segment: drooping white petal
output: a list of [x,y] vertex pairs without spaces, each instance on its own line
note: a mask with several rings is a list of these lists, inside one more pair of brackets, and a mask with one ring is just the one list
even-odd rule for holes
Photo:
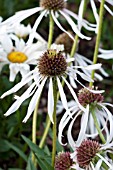
[[104,162],[107,163],[105,164],[109,166],[108,167],[112,170],[113,170],[113,167],[104,157],[97,153],[96,155]]
[[80,146],[82,142],[85,138],[85,135],[88,122],[89,112],[89,105],[87,105],[86,110],[83,114],[81,120],[81,125],[79,135],[77,140],[76,143],[77,146]]
[[54,106],[54,102],[53,89],[53,85],[52,78],[50,78],[49,86],[48,93],[48,112],[51,122],[54,123],[53,120],[53,116]]
[[80,81],[76,79],[77,82],[82,86],[91,92],[96,94],[100,93],[104,93],[104,90],[94,90],[90,89],[83,85]]
[[62,85],[58,77],[57,78],[57,82],[60,95],[62,103],[65,109],[68,110],[68,105],[65,93],[64,92]]
[[63,28],[55,16],[53,11],[51,11],[52,16],[54,21],[59,28],[64,32],[69,35],[69,36],[74,42],[74,37],[67,31]]
[[[5,116],[9,116],[10,114],[14,113],[20,106],[23,102],[25,100],[28,98],[34,93],[34,90],[33,89],[35,87],[35,83],[32,84],[21,96],[17,98],[17,100],[13,103],[13,105],[8,109],[8,111],[4,114]],[[33,91],[32,90],[33,90]],[[32,92],[31,92],[32,91]]]
[[78,26],[79,30],[81,30],[82,24],[83,15],[84,7],[84,0],[81,0],[79,7],[78,15],[79,19],[78,22]]
[[73,97],[78,105],[78,106],[81,110],[85,111],[85,109],[79,102],[77,96],[71,86],[63,76],[62,77],[69,89]]
[[79,113],[76,113],[75,117],[74,117],[69,126],[67,134],[68,141],[72,149],[75,150],[76,145],[75,140],[74,142],[71,132],[72,134],[72,128],[74,123],[77,118],[81,113],[81,111],[77,112]]
[[35,36],[35,34],[36,30],[42,19],[46,13],[48,11],[44,10],[39,16],[36,20],[31,32],[31,33],[27,42],[27,44],[31,44],[32,43]]
[[90,40],[91,38],[83,35],[79,30],[77,27],[77,26],[73,21],[71,18],[72,17],[68,17],[70,16],[61,10],[58,11],[65,17],[67,21],[70,25],[75,33],[81,38],[83,39]]
[[27,113],[23,121],[25,124],[27,120],[28,120],[32,113],[38,101],[39,103],[38,99],[39,101],[39,99],[44,86],[47,79],[48,78],[44,78],[44,79],[40,85],[32,98],[28,107]]
[[9,18],[3,22],[2,21],[2,25],[9,24],[9,25],[14,24],[12,25],[19,23],[23,20],[32,15],[35,14],[35,13],[40,11],[44,9],[41,7],[36,7],[34,8],[25,10],[17,12],[16,13],[15,15]]
[[91,168],[93,170],[95,170],[95,168],[92,162],[90,162]]
[[113,130],[112,132],[113,128],[113,117],[111,113],[103,104],[99,104],[106,112],[108,116],[108,119],[110,123],[110,134],[109,138],[106,143],[108,143],[112,140],[113,136]]
[[97,164],[96,162],[95,170],[100,170],[100,168],[102,164],[102,160],[100,160],[102,159],[98,160]]
[[3,98],[11,94],[16,92],[17,91],[22,87],[33,79],[32,73],[36,71],[34,70],[30,72],[21,80],[22,81],[17,84],[12,88],[8,91],[4,93],[1,97],[2,98]]

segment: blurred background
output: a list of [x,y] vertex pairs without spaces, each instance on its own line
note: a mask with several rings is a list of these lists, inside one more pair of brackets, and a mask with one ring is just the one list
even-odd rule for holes
[[[26,169],[25,155],[22,155],[22,153],[29,154],[29,150],[27,144],[22,140],[21,136],[22,134],[30,138],[31,138],[32,120],[32,116],[25,125],[22,121],[26,113],[27,107],[29,100],[25,101],[18,111],[10,116],[6,118],[4,114],[9,107],[14,102],[13,95],[11,95],[2,100],[0,98],[0,170],[13,170]],[[37,0],[0,0],[0,16],[2,16],[4,20],[13,15],[17,11],[35,7],[39,6],[39,1]],[[113,60],[103,61],[105,60],[97,60],[102,63],[104,68],[109,75],[109,77],[104,79],[102,82],[94,83],[101,89],[105,89],[106,93],[104,94],[106,102],[113,103],[113,69],[112,71]],[[107,49],[113,49],[113,18],[110,14],[105,11],[101,42],[101,47]],[[94,33],[83,30],[87,35],[92,36],[92,40],[90,41],[80,40],[78,51],[81,54],[92,60],[94,51],[95,41],[96,37]],[[9,70],[7,65],[5,65],[2,70],[0,74],[0,96],[6,91],[12,87],[18,82],[20,81],[20,75],[18,75],[16,79],[13,83],[9,82]],[[43,124],[40,122],[44,122],[47,110],[46,106],[46,102],[47,97],[46,90],[45,90],[41,101],[40,106],[37,125],[37,143],[42,135],[44,128]],[[48,26],[49,20],[47,16],[41,23],[37,31],[43,38],[47,40],[48,36]],[[80,0],[68,0],[68,8],[74,12],[78,13],[78,9]],[[94,19],[91,8],[88,2],[87,9],[85,12],[84,18],[93,23],[95,22]],[[29,22],[32,25],[39,14],[35,14],[24,21],[23,23],[27,25]],[[59,34],[62,33],[55,24],[54,33],[54,41]],[[64,18],[60,18],[60,19],[67,30],[71,29],[65,21]],[[49,136],[47,139],[47,144],[51,147],[51,141]],[[96,4],[98,8],[100,4],[96,0]],[[23,88],[18,94],[18,95],[22,93]],[[113,8],[109,7],[112,9],[113,11]],[[67,97],[70,98],[70,96]],[[68,90],[67,93],[68,95]],[[43,112],[43,117],[42,115]]]

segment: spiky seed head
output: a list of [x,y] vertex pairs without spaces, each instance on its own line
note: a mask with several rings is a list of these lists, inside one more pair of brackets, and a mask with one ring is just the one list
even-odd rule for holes
[[84,140],[81,144],[77,149],[77,161],[80,167],[83,168],[87,168],[90,164],[91,161],[95,158],[96,154],[97,153],[98,153],[100,148],[100,144],[96,141],[90,140]]
[[46,8],[44,9],[52,10],[56,11],[61,9],[65,7],[66,5],[65,1],[63,0],[40,0],[40,6]]
[[82,104],[80,105],[87,106],[87,104],[95,104],[99,102],[103,102],[104,98],[102,95],[103,94],[97,94],[93,93],[87,89],[85,88],[81,88],[83,89],[79,90],[78,95],[79,102]]
[[70,152],[63,152],[59,153],[56,157],[55,162],[55,170],[69,170],[72,165],[73,162],[71,158],[70,157]]
[[67,63],[65,58],[62,54],[61,52],[56,52],[58,51],[54,50],[48,49],[50,50],[46,50],[48,51],[44,53],[40,58],[38,64],[38,68],[41,75],[46,76],[60,76],[64,74],[65,74],[67,67]]
[[[55,42],[57,44],[63,44],[64,45],[64,49],[66,53],[70,53],[72,48],[73,40],[69,37],[70,36],[65,33],[60,34],[56,39]],[[71,31],[67,31],[73,36],[74,37],[73,33]]]

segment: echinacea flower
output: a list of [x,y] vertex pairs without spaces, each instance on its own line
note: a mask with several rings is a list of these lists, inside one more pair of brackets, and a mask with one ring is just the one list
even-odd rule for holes
[[[102,131],[104,131],[106,140],[106,143],[108,143],[112,140],[113,136],[112,130],[113,128],[113,117],[112,113],[108,110],[106,106],[110,106],[113,107],[113,105],[108,103],[104,103],[103,101],[104,99],[102,95],[103,94],[97,94],[93,92],[93,93],[89,90],[85,88],[84,88],[79,91],[78,96],[79,103],[86,108],[86,110],[85,112],[80,109],[75,101],[72,101],[68,103],[69,110],[71,114],[72,118],[70,118],[67,112],[64,113],[60,121],[59,126],[58,138],[60,143],[63,144],[62,141],[63,134],[62,136],[62,134],[64,129],[66,125],[70,122],[68,129],[67,135],[69,144],[73,149],[75,146],[75,142],[72,136],[72,131],[73,125],[76,121],[79,115],[80,117],[81,115],[80,131],[78,135],[78,137],[76,141],[76,147],[77,145],[79,146],[83,140],[84,139],[87,137],[96,138],[94,137],[98,136],[98,132],[95,126],[94,120],[92,115],[92,111],[94,112],[101,130]],[[109,122],[109,124],[110,128],[107,127],[107,123]],[[61,108],[60,109],[61,111]]]
[[[91,70],[87,70],[83,68],[86,67],[90,64],[93,64],[93,62],[86,57],[76,52],[74,55],[74,61],[70,64],[73,66],[85,66],[82,68],[81,69],[84,74],[85,75],[84,78],[85,80],[85,76],[92,77],[91,76]],[[70,55],[72,47],[73,42],[71,38],[65,33],[60,34],[56,39],[55,42],[57,44],[63,44],[64,46],[64,53],[66,53],[67,58],[70,58]],[[77,88],[77,86],[74,80],[73,81],[73,77],[69,76],[71,77],[69,77],[71,85],[75,88]],[[103,79],[103,78],[100,74],[96,73],[95,74],[95,79],[100,80],[98,81],[102,81]],[[103,68],[101,68],[97,71],[101,71],[100,72],[103,76],[108,77],[108,74],[105,72]],[[90,80],[86,78],[86,81],[88,81]],[[72,34],[71,30],[70,32],[69,30],[70,34]],[[79,73],[79,68],[78,71]]]
[[25,43],[23,39],[19,39],[17,36],[10,34],[11,35],[4,34],[0,39],[1,44],[0,53],[0,66],[2,63],[2,66],[6,64],[9,64],[10,74],[10,78],[9,76],[10,81],[14,81],[16,76],[18,73],[19,72],[21,73],[22,77],[27,74],[30,70],[30,65],[36,65],[37,63],[37,57],[41,51],[44,46],[45,49],[44,44],[42,47],[42,43],[38,42],[30,45],[30,46]]
[[[65,76],[68,75],[75,75],[75,74],[76,72],[76,68],[70,68],[68,65],[69,59],[67,62],[65,56],[60,52],[56,50],[52,49],[48,49],[43,55],[39,57],[37,65],[37,67],[24,76],[20,83],[17,84],[11,89],[5,93],[3,94],[1,98],[3,98],[8,95],[16,92],[26,84],[33,80],[32,85],[19,97],[17,97],[17,99],[14,103],[5,114],[7,116],[11,114],[17,110],[22,103],[22,102],[28,98],[32,95],[34,95],[33,96],[28,107],[27,115],[26,116],[23,121],[24,122],[26,122],[32,113],[36,105],[36,104],[40,97],[42,91],[47,80],[49,81],[48,96],[48,113],[51,121],[53,122],[53,111],[54,107],[53,90],[53,82],[54,78],[56,79],[59,93],[60,93],[61,100],[63,104],[63,106],[66,110],[68,113],[68,108],[66,96],[63,89],[60,78],[61,79],[64,80],[65,83],[69,89],[73,97],[76,101],[81,109],[84,110],[86,110],[84,108],[79,102],[75,93],[73,89],[66,79]],[[97,64],[98,65],[96,65],[89,66],[85,68],[83,69],[88,69],[92,68],[96,69],[101,66]],[[76,80],[76,76],[75,76],[75,80]]]
[[70,170],[73,163],[73,159],[72,161],[70,154],[72,153],[68,152],[62,152],[58,153],[58,154],[55,159],[55,170]]
[[110,149],[113,149],[113,141],[110,145],[108,144],[109,145],[100,144],[96,141],[85,139],[87,140],[83,140],[79,147],[75,147],[77,148],[73,150],[75,151],[71,154],[71,157],[75,163],[71,167],[72,169],[81,170],[103,170],[103,162],[107,166],[109,170],[113,170],[113,163],[112,159],[109,158],[108,153],[110,153]]
[[[4,20],[3,25],[7,24],[12,25],[16,25],[14,24],[19,23],[30,16],[38,12],[41,12],[39,16],[36,20],[32,29],[32,32],[28,42],[29,43],[33,41],[34,35],[37,29],[37,28],[41,21],[43,17],[47,15],[47,14],[51,14],[52,17],[57,26],[64,32],[65,32],[73,39],[74,39],[70,33],[64,29],[60,22],[58,21],[58,17],[61,16],[63,16],[71,27],[75,34],[76,33],[80,38],[89,40],[92,39],[84,35],[80,32],[79,26],[76,25],[72,19],[72,18],[78,20],[76,21],[80,21],[79,23],[84,27],[89,30],[95,29],[89,26],[92,25],[90,26],[94,25],[89,23],[85,20],[82,20],[80,16],[78,16],[74,13],[66,8],[66,0],[58,0],[60,1],[52,0],[40,0],[39,5],[40,3],[40,7],[36,7],[31,9],[24,10],[16,13],[16,14],[5,21]],[[83,11],[83,8],[82,9]]]

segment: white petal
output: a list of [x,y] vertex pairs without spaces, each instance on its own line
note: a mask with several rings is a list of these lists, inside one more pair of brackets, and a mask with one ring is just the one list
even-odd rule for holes
[[101,159],[96,163],[95,170],[100,170],[100,168],[102,164],[102,160]]
[[69,126],[67,134],[68,140],[69,143],[72,149],[75,150],[76,145],[75,141],[74,141],[71,133],[72,131],[72,127],[74,123],[77,118],[81,113],[81,111],[80,111],[77,113],[76,114],[74,118],[71,122]]
[[63,89],[62,85],[58,77],[57,78],[58,87],[61,99],[63,105],[66,110],[68,110],[68,106],[66,96]]
[[32,43],[35,36],[35,34],[36,30],[42,19],[46,13],[48,11],[44,10],[36,20],[31,32],[31,33],[27,42],[27,44],[31,44]]
[[39,100],[42,90],[47,79],[46,77],[42,82],[38,88],[38,89],[35,93],[30,102],[27,112],[27,114],[24,119],[23,121],[25,124],[27,120],[28,120],[32,113],[37,103],[38,101],[39,103],[38,99]]
[[75,40],[73,36],[67,31],[63,28],[55,16],[53,11],[51,11],[52,16],[54,21],[59,28],[64,32],[69,35],[70,38],[74,41]]
[[[33,83],[21,96],[17,98],[17,99],[9,109],[9,110],[3,115],[8,116],[13,113],[19,108],[23,101],[30,97],[33,93],[35,91],[33,89],[35,85],[35,83]],[[31,94],[32,89],[33,91]]]
[[88,122],[89,112],[89,105],[87,105],[86,110],[83,114],[81,120],[81,125],[79,135],[77,140],[76,143],[77,146],[80,146],[85,137],[86,130]]
[[15,24],[19,23],[23,20],[32,15],[39,11],[40,11],[44,9],[41,7],[36,7],[34,8],[25,10],[17,12],[16,13],[15,15],[9,18],[3,22],[2,21],[2,25],[5,24],[11,24],[9,25],[14,24]]
[[77,96],[71,86],[63,76],[62,77],[69,89],[76,102],[77,103],[79,108],[84,111],[85,111],[85,109],[79,102]]
[[48,93],[48,112],[51,122],[54,123],[53,120],[53,116],[54,106],[54,102],[53,89],[53,85],[52,78],[50,78],[49,86]]
[[3,98],[11,94],[16,92],[17,91],[22,87],[33,79],[32,73],[36,70],[34,70],[30,72],[20,81],[22,82],[20,82],[13,87],[13,88],[6,92],[0,97]]
[[113,170],[113,167],[112,166],[104,157],[97,153],[96,155],[104,162],[106,163],[106,166],[107,164],[110,169],[111,167],[111,170]]
[[73,21],[71,18],[72,17],[68,17],[70,16],[68,15],[64,12],[61,10],[58,11],[65,17],[67,21],[70,25],[75,33],[81,38],[83,39],[90,40],[91,38],[83,35],[79,30],[77,27],[77,26]]
[[12,83],[14,81],[17,74],[20,70],[18,66],[15,64],[11,64],[9,65],[10,73],[10,77],[9,79]]
[[2,36],[0,36],[0,41],[2,45],[2,46],[7,53],[10,53],[11,52],[13,48],[13,44],[9,36],[5,34]]

